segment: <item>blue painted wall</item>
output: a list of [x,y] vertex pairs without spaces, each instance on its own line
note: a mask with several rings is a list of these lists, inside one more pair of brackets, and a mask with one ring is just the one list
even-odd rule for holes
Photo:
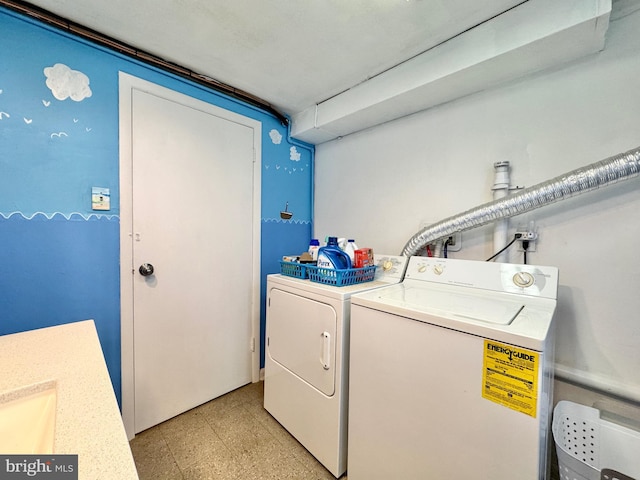
[[[266,275],[279,271],[280,256],[305,250],[311,235],[313,147],[288,139],[288,131],[275,117],[252,106],[87,42],[6,9],[0,7],[0,335],[94,318],[118,402],[120,398],[120,337],[118,123],[118,72],[122,71],[258,120],[262,123],[262,245],[261,346],[264,346],[264,307]],[[110,211],[92,211],[91,187],[110,188],[111,206]],[[286,221],[279,218],[287,203],[294,217]]]

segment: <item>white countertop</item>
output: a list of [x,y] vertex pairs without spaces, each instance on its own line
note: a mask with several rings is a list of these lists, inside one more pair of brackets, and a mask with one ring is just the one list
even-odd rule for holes
[[137,473],[93,320],[79,322],[8,335],[0,336],[0,395],[47,381],[55,381],[57,386],[56,422],[53,454],[78,454],[79,480],[117,480],[138,479]]

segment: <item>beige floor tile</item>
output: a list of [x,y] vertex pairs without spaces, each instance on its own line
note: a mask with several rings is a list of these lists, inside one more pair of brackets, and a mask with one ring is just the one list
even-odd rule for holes
[[187,431],[202,425],[206,425],[207,423],[206,417],[204,413],[201,409],[201,407],[197,407],[162,423],[154,427],[164,433],[166,432]]
[[254,450],[254,455],[249,459],[248,466],[243,473],[245,479],[258,479],[263,480],[278,479],[307,480],[309,477],[309,471],[277,441],[274,438],[267,447]]
[[152,480],[156,479],[171,480],[179,480],[183,478],[182,474],[166,442],[158,429],[150,429],[146,431],[139,433],[130,443],[131,448],[140,480]]
[[225,444],[211,428],[208,424],[200,425],[189,430],[172,432],[163,431],[167,444],[174,457],[177,464],[183,470],[191,466],[205,462],[217,457],[223,457],[230,456],[231,454]]
[[[310,480],[336,480],[336,477],[330,472],[321,464],[314,459],[315,463],[314,465],[309,465],[309,463],[304,463],[307,465],[308,471],[310,475],[308,478]],[[341,476],[339,480],[346,480],[347,478],[346,473]]]
[[229,410],[241,405],[246,401],[244,396],[238,389],[227,394],[217,398],[198,407],[193,410],[196,410],[207,418],[212,417],[223,417]]
[[191,466],[183,470],[183,475],[185,480],[244,480],[242,474],[247,467],[239,457],[235,456],[229,452],[228,455],[219,455]]
[[245,409],[272,435],[284,446],[292,449],[292,454],[296,449],[301,449],[306,452],[300,443],[276,420],[267,412],[261,404],[259,405],[245,405]]
[[305,466],[310,473],[310,479],[329,480],[336,478],[301,444],[279,423],[260,405],[245,405],[245,408],[251,412],[254,416],[283,446],[286,450]]
[[[131,445],[141,480],[151,479],[222,480],[334,480],[333,475],[327,470],[263,408],[263,381],[243,387],[165,422],[136,436]],[[346,480],[346,475],[339,480]]]
[[263,393],[264,389],[263,386],[263,382],[257,382],[255,383],[249,384],[228,394],[232,398],[236,400],[241,403],[255,403],[262,404],[264,397]]
[[248,411],[242,405],[230,412],[224,421],[218,422],[214,429],[223,441],[232,452],[243,460],[246,464],[251,465],[264,458],[278,457],[288,452],[281,443]]

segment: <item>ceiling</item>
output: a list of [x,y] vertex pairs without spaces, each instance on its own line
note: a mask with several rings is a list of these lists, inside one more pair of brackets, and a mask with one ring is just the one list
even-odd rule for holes
[[261,98],[283,113],[290,116],[352,87],[518,4],[524,0],[364,0],[244,0],[30,0],[29,3],[130,45]]
[[259,98],[292,120],[291,135],[298,139],[317,144],[385,122],[602,49],[612,0],[376,0],[59,0],[28,0],[30,4],[167,61]]

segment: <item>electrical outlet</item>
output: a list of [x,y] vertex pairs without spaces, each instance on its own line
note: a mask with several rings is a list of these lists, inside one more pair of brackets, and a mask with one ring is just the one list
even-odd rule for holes
[[516,230],[515,235],[518,236],[519,234],[518,243],[518,251],[523,252],[526,250],[523,247],[523,241],[528,241],[528,245],[527,252],[536,252],[536,241],[538,238],[537,228],[532,220],[527,227],[521,226]]
[[461,249],[462,242],[461,241],[461,234],[462,233],[458,232],[449,236],[449,242],[447,246],[447,250],[450,251],[460,251]]
[[516,231],[515,236],[520,235],[520,236],[518,240],[521,241],[525,240],[534,241],[537,239],[537,232],[533,231],[523,230],[520,230]]
[[[457,232],[453,234],[452,233],[449,237],[445,237],[439,240],[443,241],[449,238],[450,242],[447,247],[448,252],[456,252],[461,250],[462,244],[462,239],[461,232]],[[422,230],[430,226],[435,222],[428,220],[424,220],[420,222],[419,229]]]

